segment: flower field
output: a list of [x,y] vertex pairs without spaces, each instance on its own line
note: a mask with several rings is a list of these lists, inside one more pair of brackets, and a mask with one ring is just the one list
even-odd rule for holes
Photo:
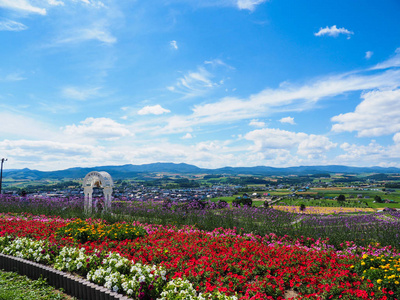
[[277,205],[275,205],[274,208],[280,210],[288,212],[292,212],[308,214],[330,214],[334,213],[365,212],[375,212],[376,210],[372,208],[366,208],[344,207],[323,207],[311,206],[307,207],[304,211],[301,211],[299,206]]
[[[195,226],[195,228],[207,231],[212,231],[217,228],[238,228],[239,233],[251,233],[262,236],[273,233],[279,236],[288,235],[292,237],[308,236],[316,240],[329,238],[329,243],[338,248],[344,241],[353,241],[358,245],[366,247],[372,243],[378,243],[384,246],[400,247],[400,212],[393,212],[385,213],[364,211],[351,215],[340,211],[332,212],[327,215],[319,213],[297,213],[293,208],[288,211],[281,211],[277,209],[258,207],[234,207],[211,202],[175,203],[128,201],[124,199],[114,199],[112,209],[113,214],[105,214],[97,213],[91,217],[102,218],[111,224],[117,223],[139,221],[143,223],[165,225],[173,224],[179,226]],[[17,196],[0,195],[0,212],[7,213],[11,212],[18,213],[29,212],[34,215],[55,215],[66,219],[77,218],[86,219],[83,209],[83,199],[78,197],[70,198],[29,198],[24,202]],[[89,232],[87,227],[86,232],[81,232],[82,237]],[[305,212],[312,212],[311,208],[307,207]]]
[[81,275],[112,290],[122,292],[138,299],[249,299],[288,299],[290,295],[296,295],[296,299],[397,299],[399,295],[398,285],[400,272],[399,254],[395,249],[378,245],[358,246],[353,242],[345,242],[336,248],[326,240],[301,237],[292,239],[288,236],[244,234],[239,230],[218,228],[211,231],[200,230],[192,226],[181,226],[146,224],[137,222],[116,222],[112,224],[100,219],[64,219],[59,217],[35,216],[28,214],[0,214],[0,252],[52,265],[56,268]]

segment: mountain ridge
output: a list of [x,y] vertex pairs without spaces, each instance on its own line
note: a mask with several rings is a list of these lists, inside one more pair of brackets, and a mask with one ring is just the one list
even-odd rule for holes
[[322,173],[340,173],[351,174],[374,173],[400,173],[400,168],[390,167],[386,168],[377,166],[371,167],[355,167],[339,165],[307,166],[286,167],[281,168],[265,166],[243,167],[232,167],[228,166],[220,168],[214,169],[201,168],[194,165],[183,163],[164,163],[158,162],[147,164],[138,165],[128,164],[122,165],[98,166],[90,168],[73,167],[64,170],[46,171],[32,170],[27,168],[21,169],[3,170],[4,177],[19,179],[31,179],[35,180],[42,179],[73,179],[82,178],[91,171],[104,171],[109,173],[113,178],[127,178],[137,176],[141,174],[152,173],[198,174],[241,175],[262,175],[266,176],[277,175],[306,175]]

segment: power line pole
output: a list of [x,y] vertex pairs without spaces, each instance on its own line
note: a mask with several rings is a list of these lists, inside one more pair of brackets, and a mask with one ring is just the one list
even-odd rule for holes
[[1,165],[0,180],[0,194],[2,194],[2,180],[3,168],[3,164],[6,160],[7,162],[7,159],[3,158],[1,160]]

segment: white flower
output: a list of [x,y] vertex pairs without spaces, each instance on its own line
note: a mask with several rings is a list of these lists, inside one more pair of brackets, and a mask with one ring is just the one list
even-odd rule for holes
[[111,289],[112,283],[108,281],[103,285],[108,289]]

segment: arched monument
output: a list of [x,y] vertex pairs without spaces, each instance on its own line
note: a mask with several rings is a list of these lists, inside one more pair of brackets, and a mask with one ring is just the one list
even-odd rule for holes
[[104,200],[105,201],[104,206],[104,210],[106,211],[110,210],[111,206],[112,195],[113,187],[113,181],[109,173],[103,171],[99,172],[95,171],[90,171],[85,177],[83,181],[84,195],[84,209],[85,213],[92,214],[93,198],[92,200],[93,187],[95,186],[103,188]]

